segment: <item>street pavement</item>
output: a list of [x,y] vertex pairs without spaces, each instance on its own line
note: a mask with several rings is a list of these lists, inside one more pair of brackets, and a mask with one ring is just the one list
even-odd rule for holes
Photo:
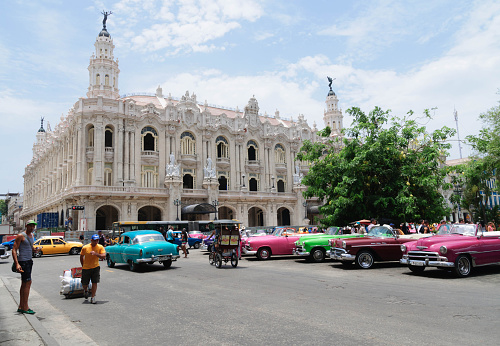
[[4,284],[0,289],[1,304],[0,318],[2,322],[0,343],[12,340],[6,345],[73,344],[115,345],[119,344],[228,345],[293,345],[316,344],[369,345],[419,345],[427,343],[442,345],[497,345],[500,334],[498,326],[500,322],[500,266],[479,268],[472,277],[457,280],[452,274],[442,270],[430,269],[417,276],[397,263],[380,263],[370,270],[347,268],[336,262],[310,263],[292,256],[259,261],[252,257],[244,258],[236,269],[226,263],[221,270],[209,265],[207,252],[192,249],[188,259],[180,258],[169,270],[160,265],[146,266],[142,272],[130,272],[126,264],[109,268],[101,261],[101,282],[98,286],[97,305],[92,305],[82,298],[66,299],[59,294],[62,271],[79,265],[78,256],[58,255],[35,259],[30,307],[38,312],[34,317],[16,314],[19,277],[10,271],[10,261],[0,262],[0,275]]

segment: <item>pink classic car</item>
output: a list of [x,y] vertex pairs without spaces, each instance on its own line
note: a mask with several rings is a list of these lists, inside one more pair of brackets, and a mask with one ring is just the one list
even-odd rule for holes
[[295,247],[295,243],[300,237],[314,234],[316,233],[296,233],[295,228],[289,228],[281,227],[275,229],[274,232],[270,235],[254,237],[250,237],[246,239],[244,244],[243,253],[249,255],[256,255],[259,260],[268,260],[272,255],[292,255]]
[[443,229],[435,236],[427,238],[423,238],[418,241],[401,245],[401,249],[403,256],[399,263],[407,265],[410,270],[414,272],[421,272],[427,267],[449,268],[453,270],[458,277],[465,277],[469,275],[474,267],[500,263],[500,232],[496,231],[492,232],[483,232],[479,225],[472,224],[454,224],[450,229]]

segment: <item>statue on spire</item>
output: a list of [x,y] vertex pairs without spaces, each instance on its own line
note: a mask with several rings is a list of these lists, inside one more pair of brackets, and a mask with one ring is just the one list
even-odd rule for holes
[[327,78],[329,82],[329,87],[332,92],[332,87],[331,87],[333,80],[337,79],[335,78],[332,79],[331,77],[327,76]]
[[111,15],[112,13],[112,11],[106,12],[108,11],[104,11],[100,12],[104,15],[104,18],[102,24],[103,22],[103,29],[106,30],[106,23],[108,15]]

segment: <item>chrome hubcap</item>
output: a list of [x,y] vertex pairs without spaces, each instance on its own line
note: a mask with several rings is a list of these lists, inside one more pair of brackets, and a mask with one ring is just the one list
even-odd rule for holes
[[470,265],[469,261],[465,258],[461,258],[459,261],[458,266],[458,268],[461,274],[464,275],[468,275],[470,271]]
[[365,268],[369,268],[373,264],[373,260],[372,256],[366,253],[365,253],[360,256],[358,261],[361,267]]

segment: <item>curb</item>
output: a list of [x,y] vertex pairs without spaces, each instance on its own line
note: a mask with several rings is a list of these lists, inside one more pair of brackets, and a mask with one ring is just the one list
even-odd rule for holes
[[[45,328],[37,318],[33,315],[23,314],[26,319],[33,329],[40,337],[44,345],[51,346],[59,346],[59,343],[51,336],[49,334]],[[16,305],[16,307],[19,303],[17,296],[18,296],[19,292],[15,291],[8,281],[2,277],[1,278],[2,282],[7,289]]]

